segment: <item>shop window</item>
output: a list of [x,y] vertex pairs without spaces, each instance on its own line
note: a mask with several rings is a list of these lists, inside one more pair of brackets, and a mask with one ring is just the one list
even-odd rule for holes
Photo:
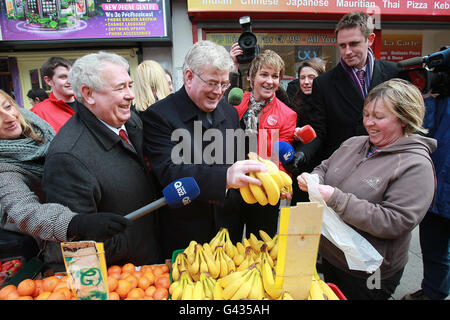
[[[335,45],[335,35],[333,30],[325,30],[321,31],[282,32],[259,33],[254,32],[257,37],[259,46],[261,50],[269,49],[278,53],[283,59],[285,63],[285,74],[280,84],[286,89],[288,82],[298,77],[297,72],[299,63],[303,61],[316,57],[323,59],[326,64],[326,69],[329,70],[339,62],[339,54]],[[206,39],[217,43],[230,50],[232,44],[238,41],[240,33],[212,33],[206,32]],[[250,87],[246,77],[249,65],[250,64],[240,65],[240,70],[243,77],[243,88],[246,90]]]

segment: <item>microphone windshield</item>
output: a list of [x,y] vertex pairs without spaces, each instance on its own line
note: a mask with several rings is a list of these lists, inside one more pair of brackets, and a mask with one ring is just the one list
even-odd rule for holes
[[228,95],[228,103],[229,103],[234,106],[236,106],[240,104],[243,98],[243,90],[240,88],[236,87],[232,89],[231,89]]
[[200,190],[198,185],[193,177],[185,177],[180,179],[176,180],[165,187],[162,192],[167,203],[170,208],[179,208],[184,206],[188,204],[200,195]]
[[284,141],[276,141],[274,144],[274,150],[278,157],[278,158],[282,164],[283,165],[289,162],[293,159],[294,154],[294,150],[292,146],[288,143]]
[[306,125],[300,128],[296,128],[294,132],[294,137],[295,139],[300,141],[304,144],[308,144],[309,143],[316,138],[316,133],[313,128],[309,125]]

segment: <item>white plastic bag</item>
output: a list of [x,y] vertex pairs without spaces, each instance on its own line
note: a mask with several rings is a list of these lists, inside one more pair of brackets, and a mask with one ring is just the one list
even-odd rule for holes
[[317,174],[308,174],[306,179],[310,201],[319,202],[324,206],[322,229],[322,235],[324,236],[344,253],[349,269],[372,273],[379,268],[383,260],[383,258],[373,246],[363,237],[357,232],[345,223],[335,211],[327,206],[318,189],[319,179]]

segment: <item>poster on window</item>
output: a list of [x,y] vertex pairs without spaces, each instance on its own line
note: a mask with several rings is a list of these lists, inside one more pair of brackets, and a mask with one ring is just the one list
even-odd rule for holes
[[6,41],[41,40],[101,39],[113,40],[120,39],[140,38],[138,41],[160,39],[168,40],[169,35],[168,29],[169,5],[169,0],[28,0],[0,0],[0,40]]

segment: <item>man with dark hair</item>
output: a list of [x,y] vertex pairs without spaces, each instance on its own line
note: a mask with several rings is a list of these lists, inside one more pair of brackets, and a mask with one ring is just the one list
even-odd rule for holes
[[296,175],[303,170],[306,164],[314,166],[319,164],[323,160],[328,158],[340,145],[344,141],[353,136],[368,135],[362,123],[363,115],[362,111],[364,99],[369,91],[377,85],[397,76],[399,69],[394,63],[376,59],[370,47],[371,47],[375,39],[373,20],[369,15],[363,12],[352,12],[345,15],[339,22],[335,30],[336,42],[340,52],[340,63],[333,68],[314,79],[312,92],[311,113],[309,117],[311,126],[316,130],[317,137],[314,141],[306,145],[300,144],[296,146],[294,159],[291,163],[290,170]]
[[59,57],[51,57],[45,61],[41,68],[44,81],[52,88],[49,98],[35,105],[31,110],[33,112],[51,125],[56,133],[71,117],[76,111],[76,102],[72,88],[69,79],[69,73],[72,64],[69,60]]

